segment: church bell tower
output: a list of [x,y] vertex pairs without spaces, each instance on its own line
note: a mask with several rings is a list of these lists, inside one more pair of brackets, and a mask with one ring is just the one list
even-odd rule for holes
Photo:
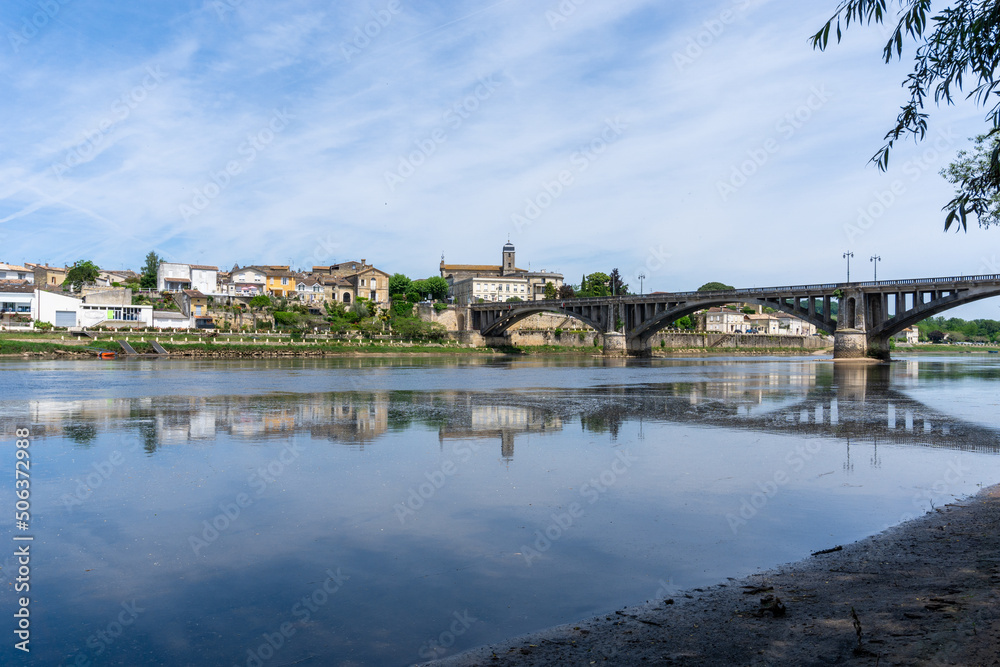
[[515,271],[515,248],[509,240],[503,247],[503,259],[501,267],[501,276],[505,276],[513,274]]

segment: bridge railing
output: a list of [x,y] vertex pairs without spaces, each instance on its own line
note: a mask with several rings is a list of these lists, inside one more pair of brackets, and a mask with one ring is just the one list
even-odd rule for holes
[[779,295],[789,293],[818,292],[830,293],[838,289],[850,288],[934,285],[976,282],[1000,282],[1000,274],[915,279],[906,279],[844,283],[832,283],[779,287],[746,288],[714,291],[692,291],[663,293],[648,295],[630,295],[618,297],[595,297],[513,302],[470,304],[471,308],[479,310],[512,310],[527,307],[536,308],[541,307],[564,308],[568,306],[605,305],[611,302],[631,303],[653,303],[667,301],[688,299],[695,296],[709,299],[726,298],[737,298],[742,296]]

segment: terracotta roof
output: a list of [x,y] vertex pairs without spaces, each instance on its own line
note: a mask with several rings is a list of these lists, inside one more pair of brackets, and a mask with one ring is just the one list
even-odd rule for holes
[[440,269],[447,271],[451,270],[458,271],[501,271],[502,267],[498,265],[475,265],[453,264],[443,264]]
[[53,267],[42,264],[25,263],[27,267],[31,267],[33,269],[41,269],[53,271],[58,271],[65,272],[69,270],[64,267]]
[[218,271],[218,266],[202,265],[195,265],[191,264],[193,265],[189,265],[191,269],[202,270],[211,270]]
[[25,272],[31,271],[27,267],[16,265],[9,264],[5,263],[0,263],[0,270],[22,271]]
[[347,287],[352,287],[351,283],[346,279],[342,277],[332,276],[322,276],[318,278],[320,282],[325,285],[331,285]]
[[205,295],[198,290],[188,289],[184,289],[183,293],[190,297],[195,298],[205,298]]
[[13,282],[12,280],[7,282],[0,282],[0,292],[5,293],[33,293],[35,289],[35,285],[28,284],[21,281]]

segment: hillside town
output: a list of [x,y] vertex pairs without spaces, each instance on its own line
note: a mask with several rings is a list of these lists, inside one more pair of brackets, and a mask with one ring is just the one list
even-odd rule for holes
[[[35,328],[193,330],[245,331],[262,327],[325,329],[332,323],[360,326],[366,319],[384,325],[410,318],[433,322],[446,331],[463,330],[467,317],[442,317],[443,311],[454,311],[477,303],[529,301],[630,294],[617,272],[584,275],[579,285],[568,285],[562,272],[518,268],[515,247],[508,241],[501,249],[500,264],[448,264],[442,254],[438,275],[418,281],[376,266],[365,258],[296,270],[291,265],[235,264],[227,270],[218,266],[166,261],[150,252],[143,270],[110,270],[82,261],[71,267],[32,263],[18,265],[0,262],[0,327],[5,330],[27,330]],[[758,305],[732,303],[706,309],[678,321],[674,327],[713,333],[813,336],[819,333],[814,325],[792,315]],[[588,328],[583,323],[554,314],[539,314],[526,321],[521,328],[547,330]],[[917,329],[908,329],[901,337],[901,342],[917,343]]]

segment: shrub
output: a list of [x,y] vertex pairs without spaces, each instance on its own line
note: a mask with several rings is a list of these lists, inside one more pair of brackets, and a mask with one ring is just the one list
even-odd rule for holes
[[434,303],[434,308],[436,312],[440,312],[447,309],[448,305],[445,303]]
[[53,325],[48,322],[35,322],[35,328],[44,331],[49,331],[53,329]]
[[558,327],[554,330],[554,334],[556,338],[560,338],[561,337],[563,333],[563,329]]

